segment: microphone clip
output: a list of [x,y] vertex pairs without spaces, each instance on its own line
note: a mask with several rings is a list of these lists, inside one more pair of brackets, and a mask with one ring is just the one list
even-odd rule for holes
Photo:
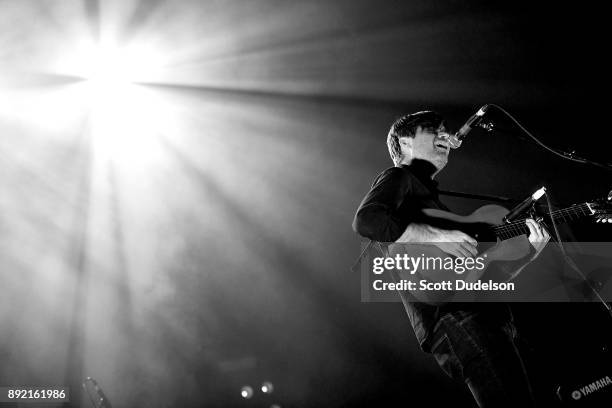
[[481,128],[485,130],[487,132],[492,132],[495,130],[495,126],[493,121],[488,120],[483,120],[476,125],[476,126]]
[[493,131],[493,124],[490,120],[485,122],[483,119],[486,113],[489,108],[489,105],[483,105],[473,116],[468,119],[465,123],[455,134],[450,136],[448,140],[451,148],[455,149],[459,148],[469,132],[474,128],[479,127],[483,128],[488,131]]

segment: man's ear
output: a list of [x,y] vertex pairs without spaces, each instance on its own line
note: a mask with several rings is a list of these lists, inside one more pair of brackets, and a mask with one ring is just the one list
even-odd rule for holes
[[412,151],[413,143],[414,139],[409,137],[401,137],[399,138],[399,142],[403,154],[412,156]]

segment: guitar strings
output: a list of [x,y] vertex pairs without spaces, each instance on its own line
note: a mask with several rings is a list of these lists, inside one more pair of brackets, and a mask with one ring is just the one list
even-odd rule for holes
[[[590,211],[587,211],[588,207],[586,204],[581,204],[565,209],[554,211],[551,213],[553,217],[562,217],[565,221],[566,216],[571,220],[571,216],[575,215],[579,217],[585,215],[590,215]],[[522,218],[509,224],[503,224],[493,227],[497,231],[524,229],[522,227],[526,227],[524,223],[526,218]],[[579,210],[582,213],[578,213]]]
[[[553,217],[561,217],[565,220],[566,215],[571,221],[572,214],[579,217],[585,215],[590,215],[590,210],[588,211],[588,206],[585,204],[580,204],[564,209],[554,211],[551,213]],[[526,218],[522,218],[518,220],[508,224],[503,224],[493,227],[494,230],[502,233],[511,232],[519,232],[523,233],[528,229],[524,223]],[[579,210],[582,213],[578,213]]]
[[[525,224],[526,218],[522,218],[509,224],[501,224],[492,228],[496,234],[504,238],[510,238],[514,236],[522,235],[528,232],[528,228]],[[582,216],[591,214],[590,209],[586,203],[583,203],[566,208],[554,211],[548,215],[557,218],[559,217],[566,221],[566,217],[571,221],[573,215],[579,218]]]

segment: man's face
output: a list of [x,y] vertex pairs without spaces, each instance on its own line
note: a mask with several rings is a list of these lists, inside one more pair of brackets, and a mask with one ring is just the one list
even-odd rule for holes
[[448,139],[450,135],[442,123],[437,129],[418,127],[415,133],[415,137],[407,145],[409,152],[411,152],[411,159],[418,159],[425,160],[432,163],[439,171],[443,169],[447,163],[450,149]]

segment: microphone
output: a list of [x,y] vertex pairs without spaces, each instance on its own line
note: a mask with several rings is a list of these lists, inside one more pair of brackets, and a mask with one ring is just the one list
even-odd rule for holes
[[530,206],[545,194],[546,190],[545,186],[540,188],[531,195],[529,196],[519,204],[512,209],[502,220],[507,223],[511,223],[515,218],[523,212]]
[[478,126],[480,123],[489,106],[490,105],[484,105],[472,116],[468,119],[465,123],[454,135],[450,136],[448,140],[451,148],[456,149],[460,147],[463,140],[471,130],[474,127]]

